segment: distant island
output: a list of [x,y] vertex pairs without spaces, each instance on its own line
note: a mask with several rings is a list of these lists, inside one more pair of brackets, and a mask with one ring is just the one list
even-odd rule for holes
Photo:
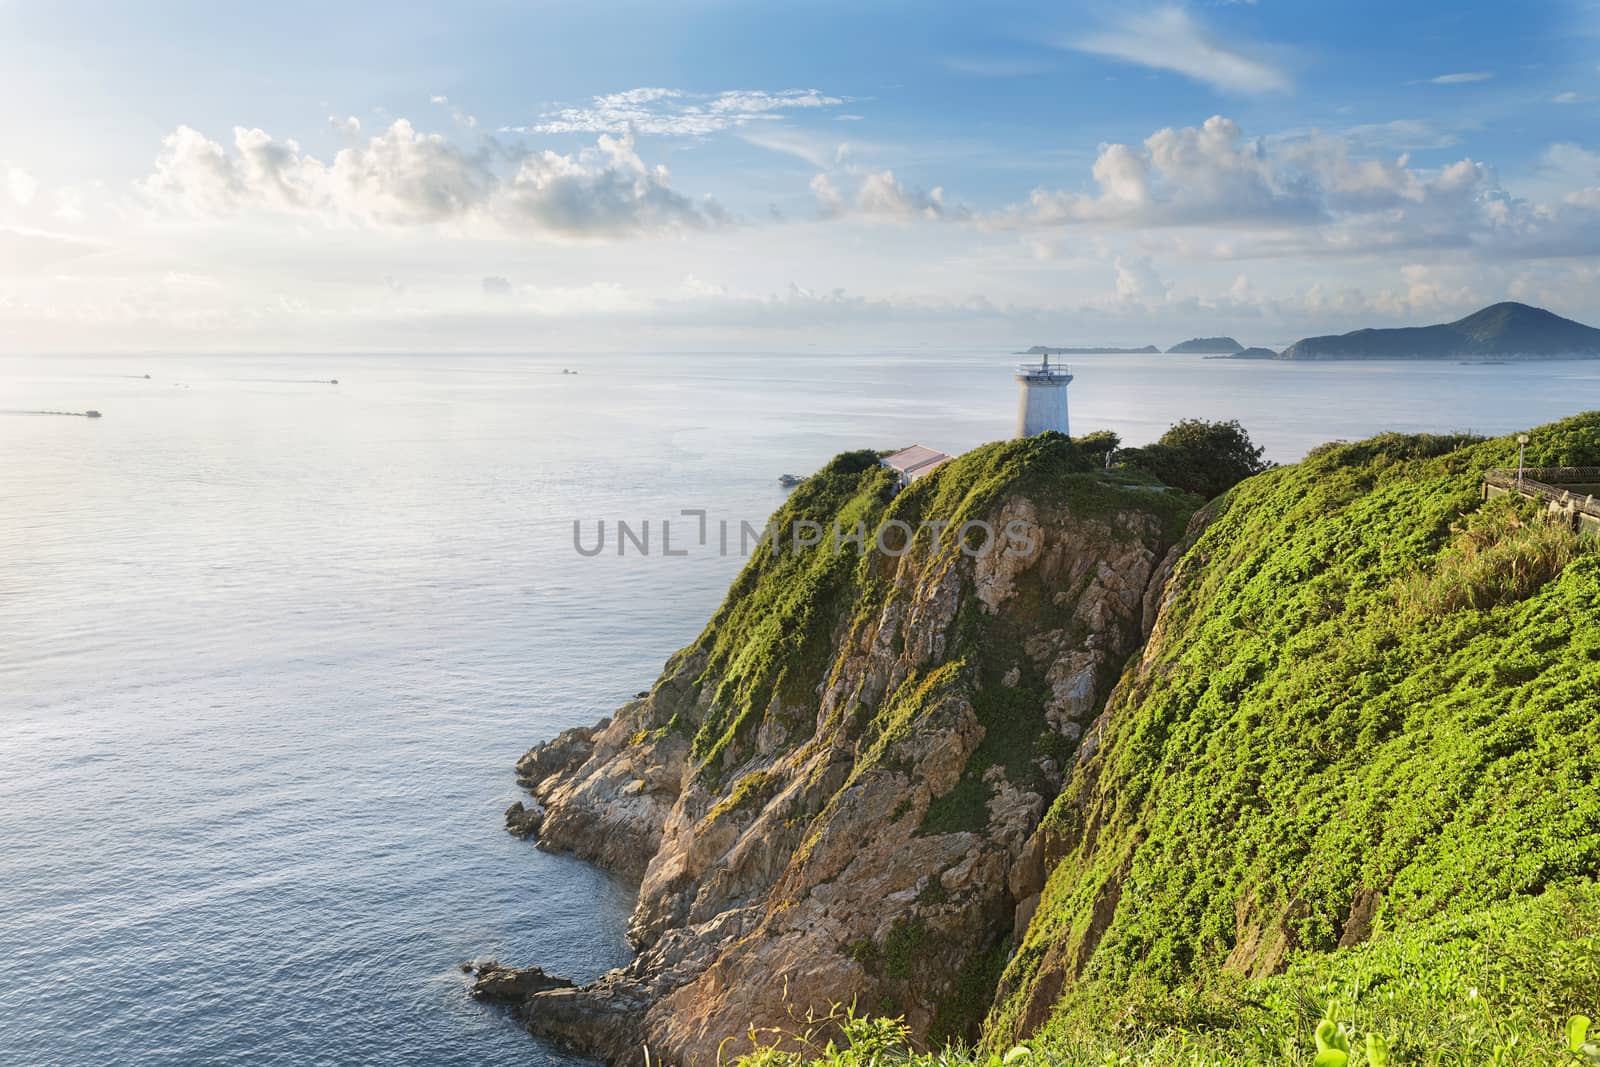
[[1232,337],[1223,336],[1221,337],[1197,337],[1179,343],[1166,350],[1170,354],[1235,354],[1245,351],[1244,347]]
[[1018,354],[1043,356],[1047,355],[1131,354],[1159,354],[1160,349],[1153,345],[1136,348],[1098,347],[1052,347],[1036,345]]
[[[1600,358],[1600,331],[1540,308],[1510,301],[1494,304],[1454,322],[1420,327],[1363,329],[1344,334],[1309,337],[1293,343],[1277,357],[1284,360],[1445,359],[1467,356],[1488,356],[1512,359]],[[1256,358],[1241,352],[1231,358]]]
[[[1342,334],[1306,337],[1279,351],[1263,347],[1244,347],[1233,336],[1195,337],[1167,348],[1169,354],[1199,354],[1214,358],[1299,361],[1324,360],[1413,360],[1458,359],[1530,360],[1572,358],[1600,358],[1600,330],[1545,310],[1512,300],[1491,305],[1453,322],[1418,327],[1366,328]],[[1035,345],[1023,355],[1156,354],[1162,350],[1152,345],[1137,348],[1099,347],[1055,347]]]

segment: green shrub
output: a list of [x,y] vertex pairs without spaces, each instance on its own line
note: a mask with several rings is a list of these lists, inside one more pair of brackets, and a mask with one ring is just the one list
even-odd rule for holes
[[1264,460],[1262,449],[1254,445],[1238,421],[1210,422],[1199,420],[1183,420],[1173,425],[1156,443],[1145,447],[1123,450],[1118,457],[1123,463],[1149,472],[1167,485],[1187,491],[1206,499],[1217,497],[1244,479],[1269,469],[1272,465]]

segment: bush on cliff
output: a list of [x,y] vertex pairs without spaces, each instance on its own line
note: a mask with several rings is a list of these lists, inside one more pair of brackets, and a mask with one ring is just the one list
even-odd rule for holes
[[1121,437],[1113,431],[1107,430],[1098,430],[1074,439],[1074,442],[1083,453],[1093,459],[1097,466],[1105,466],[1108,456],[1114,455],[1121,448]]
[[1146,471],[1168,485],[1210,499],[1220,495],[1241,481],[1272,467],[1263,457],[1263,450],[1252,442],[1244,428],[1237,421],[1217,422],[1189,419],[1177,422],[1152,445],[1123,450],[1116,455],[1123,464]]

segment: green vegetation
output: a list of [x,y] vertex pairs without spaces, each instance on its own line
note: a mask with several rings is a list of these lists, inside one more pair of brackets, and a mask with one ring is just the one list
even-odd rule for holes
[[[704,657],[693,692],[657,701],[652,729],[677,731],[688,737],[706,783],[720,786],[749,756],[754,730],[769,718],[801,730],[816,719],[819,692],[835,668],[841,619],[865,625],[882,606],[898,559],[880,552],[859,553],[858,543],[883,544],[898,552],[903,529],[915,531],[914,553],[941,568],[961,552],[957,539],[965,523],[989,519],[1007,498],[1021,494],[1041,507],[1064,506],[1080,518],[1101,520],[1120,532],[1123,516],[1155,514],[1167,540],[1176,540],[1199,501],[1183,493],[1157,493],[1122,473],[1106,472],[1072,440],[1054,433],[983,446],[963,455],[897,495],[892,474],[878,465],[878,452],[843,453],[797,488],[768,524],[773,536],[753,552],[724,602],[695,644],[677,655],[675,666]],[[1042,694],[1033,689],[1034,712],[1018,717],[1015,704],[979,716],[997,735],[990,749],[1005,740],[1012,763],[1018,751],[1029,751],[1042,730]],[[944,694],[909,686],[877,711],[874,737]],[[968,619],[961,636],[962,651],[1014,652],[1020,636],[995,633],[980,620]],[[965,825],[982,812],[982,800],[969,785],[960,799],[965,809],[954,821]],[[815,524],[822,542],[813,548],[795,544],[796,523]],[[940,673],[943,684],[972,681],[958,670]],[[702,708],[694,696],[711,686],[712,699]],[[999,752],[985,751],[985,767],[1001,761]],[[968,531],[969,538],[981,540],[981,531]],[[923,523],[942,523],[941,533]]]
[[[1555,525],[1520,498],[1482,500],[1482,472],[1516,462],[1514,439],[1387,435],[1320,448],[1300,464],[1245,478],[1213,503],[1179,564],[1156,641],[1113,696],[1104,747],[1076,769],[1045,821],[1054,865],[1028,934],[1006,964],[978,1051],[941,1043],[962,1028],[935,1025],[929,1052],[897,1021],[837,1011],[794,1032],[749,1035],[747,1065],[1017,1067],[1021,1064],[1174,1067],[1600,1064],[1591,1018],[1600,1013],[1600,671],[1600,545]],[[997,729],[958,786],[929,809],[921,833],[970,828],[981,815],[983,766],[1019,762],[1038,735]],[[1534,430],[1530,465],[1600,464],[1600,413]],[[956,622],[964,669],[984,678],[1008,659],[1002,646],[1019,635],[989,631],[979,618]],[[860,946],[876,967],[914,956],[915,931],[905,929],[887,946]],[[978,686],[1031,704],[1039,679],[1022,676],[1016,687]],[[978,1002],[994,977],[975,963],[962,995]],[[1092,487],[1063,482],[1056,493],[1141,492],[1097,479]],[[949,487],[930,486],[890,510],[924,508]],[[985,724],[1028,719],[1021,709],[990,705]],[[1209,489],[1168,469],[1162,479]]]
[[[1589,1020],[1600,998],[1600,887],[1588,882],[1551,891],[1541,896],[1451,919],[1435,919],[1358,947],[1300,960],[1283,974],[1260,980],[1237,980],[1206,991],[1148,986],[1089,1031],[1071,1026],[1063,1017],[1022,1044],[979,1053],[956,1045],[923,1052],[898,1020],[860,1017],[845,1008],[790,1030],[749,1035],[758,1050],[738,1060],[739,1067],[855,1067],[858,1063],[915,1067],[1260,1067],[1456,1067],[1549,1067],[1600,1063]],[[1105,992],[1090,984],[1072,994],[1092,1007]]]
[[1540,308],[1516,302],[1502,302],[1484,308],[1455,322],[1418,327],[1363,329],[1340,335],[1326,335],[1302,339],[1283,350],[1282,359],[1459,359],[1465,355],[1523,358],[1570,358],[1600,354],[1600,331]]
[[1173,425],[1156,443],[1145,447],[1122,450],[1116,457],[1126,465],[1147,471],[1166,484],[1209,499],[1220,495],[1241,481],[1270,468],[1271,464],[1264,461],[1262,449],[1254,445],[1238,421],[1210,422],[1199,420],[1183,420]]
[[1543,519],[1535,502],[1511,495],[1497,498],[1456,526],[1454,544],[1441,555],[1436,570],[1418,574],[1404,586],[1400,602],[1419,616],[1440,616],[1466,609],[1483,610],[1531,597],[1587,548],[1571,531]]
[[[1600,558],[1593,543],[1546,525],[1521,504],[1481,501],[1481,472],[1515,458],[1514,441],[1392,436],[1321,449],[1303,463],[1248,479],[1227,495],[1180,565],[1152,668],[1129,680],[1112,706],[1108,746],[1071,781],[1046,820],[1063,853],[1027,937],[1008,971],[989,1032],[997,1043],[1036,1024],[1042,1007],[1061,1033],[1099,1034],[1149,987],[1207,992],[1361,938],[1365,928],[1401,932],[1426,919],[1494,908],[1600,872]],[[1570,463],[1600,460],[1600,416],[1586,416],[1534,432],[1532,451]]]
[[[778,533],[756,549],[698,642],[678,657],[707,656],[700,683],[716,686],[709,710],[701,721],[676,724],[693,733],[693,752],[714,780],[737,764],[738,746],[768,713],[783,716],[785,706],[814,704],[814,691],[832,657],[832,632],[839,616],[857,596],[857,560],[854,554],[832,552],[832,526],[875,528],[893,495],[893,476],[879,465],[875,451],[844,453],[800,485],[774,517],[770,528]],[[792,534],[796,523],[815,523],[824,530],[822,547],[796,547]]]
[[1095,460],[1097,466],[1105,466],[1107,456],[1115,454],[1121,446],[1121,437],[1114,432],[1107,430],[1099,430],[1074,439],[1079,448],[1087,455]]

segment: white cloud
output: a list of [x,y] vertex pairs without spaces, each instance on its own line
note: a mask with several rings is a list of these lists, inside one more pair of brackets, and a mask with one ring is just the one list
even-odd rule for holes
[[832,177],[826,173],[819,173],[811,180],[810,188],[824,217],[837,217],[849,214],[906,222],[920,220],[963,219],[970,217],[970,211],[963,206],[947,204],[942,186],[927,190],[903,184],[889,168],[861,173],[854,198],[848,198],[840,191]]
[[867,174],[856,197],[856,209],[867,215],[878,215],[907,220],[915,218],[936,219],[965,214],[960,208],[954,209],[946,205],[942,187],[936,186],[925,192],[921,188],[908,187],[897,179],[891,170],[887,169]]
[[1600,185],[1600,153],[1592,152],[1575,143],[1563,142],[1549,145],[1539,158],[1536,172],[1541,179],[1540,185],[1545,195],[1564,196],[1592,192],[1592,187]]
[[1538,203],[1507,192],[1492,169],[1467,157],[1437,170],[1413,167],[1408,157],[1364,157],[1348,137],[1315,133],[1270,143],[1246,139],[1235,122],[1217,115],[1198,128],[1160,129],[1139,146],[1103,145],[1092,169],[1095,193],[1037,188],[1025,203],[978,217],[986,228],[1035,230],[1041,227],[1075,226],[1139,232],[1147,242],[1164,232],[1190,230],[1198,236],[1165,239],[1194,258],[1360,256],[1411,250],[1457,250],[1491,260],[1592,254],[1600,251],[1600,188],[1592,181],[1577,190],[1572,172],[1593,159],[1575,146],[1557,146],[1546,156],[1546,170],[1562,170],[1564,196]]
[[534,132],[550,134],[595,133],[620,134],[632,130],[643,135],[702,136],[780,118],[785,112],[826,109],[845,103],[849,98],[824,94],[817,89],[757,90],[729,90],[713,94],[695,94],[672,88],[641,88],[597,96],[585,105],[566,106],[542,115],[537,122],[527,126],[507,128],[515,132]]
[[801,90],[793,89],[776,92],[753,90],[739,90],[720,92],[706,107],[714,112],[744,116],[778,110],[820,108],[835,106],[844,102],[843,98],[825,95],[814,89]]
[[20,207],[26,207],[31,204],[39,188],[39,182],[25,169],[15,166],[9,166],[6,172],[6,188],[12,200]]
[[1578,104],[1588,102],[1593,98],[1573,91],[1564,91],[1552,97],[1551,102],[1559,104]]
[[1129,304],[1146,305],[1163,302],[1168,298],[1170,286],[1164,282],[1148,257],[1133,257],[1127,258],[1118,256],[1114,261],[1115,275],[1115,293],[1118,301]]
[[844,197],[827,173],[819,173],[810,180],[809,187],[817,201],[820,209],[824,217],[837,217],[846,211],[847,205]]
[[1118,143],[1103,146],[1091,169],[1099,194],[1085,195],[1068,191],[1035,190],[1028,204],[990,218],[991,224],[1057,224],[1075,222],[1105,222],[1138,225],[1181,225],[1312,221],[1322,214],[1321,201],[1305,183],[1281,171],[1260,142],[1246,140],[1236,122],[1216,115],[1197,128],[1163,129],[1150,136],[1140,148]]
[[332,224],[354,223],[379,227],[443,224],[494,231],[569,236],[623,236],[663,230],[703,227],[725,221],[725,212],[711,199],[696,203],[671,189],[667,169],[647,166],[635,152],[633,137],[600,136],[595,147],[569,156],[551,151],[510,155],[492,141],[471,152],[436,134],[424,134],[402,118],[364,144],[340,150],[330,163],[309,155],[293,140],[276,140],[260,129],[235,128],[231,150],[185,125],[166,138],[152,173],[139,187],[152,203],[202,218],[250,211],[300,214]]
[[1440,85],[1465,84],[1481,82],[1494,78],[1493,72],[1483,71],[1473,71],[1442,74],[1429,79],[1430,83]]
[[848,147],[835,139],[818,137],[806,132],[777,124],[763,124],[739,134],[744,141],[769,150],[795,157],[818,169],[826,169],[842,161],[848,153]]
[[1068,48],[1111,57],[1147,67],[1175,72],[1224,92],[1249,94],[1286,91],[1292,86],[1289,74],[1258,45],[1225,41],[1212,33],[1181,7],[1170,6],[1129,16],[1116,28],[1068,41]]

